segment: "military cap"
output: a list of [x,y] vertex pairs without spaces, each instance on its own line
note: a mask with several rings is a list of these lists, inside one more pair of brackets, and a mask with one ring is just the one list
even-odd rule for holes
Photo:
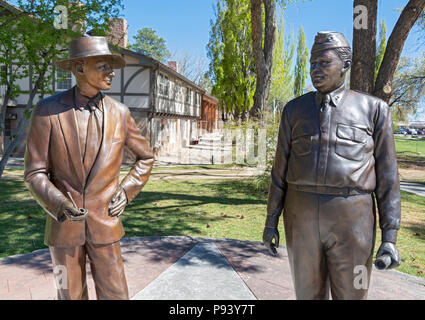
[[314,43],[312,48],[311,53],[312,54],[319,51],[337,48],[347,47],[350,48],[350,45],[345,37],[342,33],[333,31],[319,31],[315,37]]

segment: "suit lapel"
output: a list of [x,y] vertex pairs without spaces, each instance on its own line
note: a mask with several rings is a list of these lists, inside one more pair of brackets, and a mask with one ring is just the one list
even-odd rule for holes
[[99,171],[103,167],[104,163],[108,157],[111,149],[113,138],[115,133],[116,123],[116,118],[118,118],[114,116],[114,110],[113,101],[107,96],[102,93],[103,99],[102,97],[103,107],[103,129],[102,142],[95,161],[87,179],[86,186],[93,182]]
[[78,129],[73,102],[73,88],[64,93],[60,101],[63,104],[67,107],[64,111],[59,113],[58,116],[63,134],[71,161],[76,172],[78,178],[81,184],[84,185],[84,169],[83,167],[81,151],[79,143]]

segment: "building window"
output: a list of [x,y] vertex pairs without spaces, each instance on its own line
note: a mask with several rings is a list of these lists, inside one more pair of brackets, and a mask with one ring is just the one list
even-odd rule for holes
[[196,93],[195,99],[195,103],[196,105],[200,105],[200,94],[198,93]]
[[72,76],[71,72],[57,69],[59,70],[56,70],[56,90],[61,91],[70,89],[72,86]]
[[159,94],[163,96],[167,96],[168,98],[169,92],[169,81],[168,77],[161,74],[159,74]]
[[179,83],[175,82],[174,83],[174,91],[173,98],[175,101],[179,101],[180,99],[181,91],[180,91],[181,89]]
[[190,104],[191,103],[192,91],[191,89],[186,87],[185,102],[186,103]]

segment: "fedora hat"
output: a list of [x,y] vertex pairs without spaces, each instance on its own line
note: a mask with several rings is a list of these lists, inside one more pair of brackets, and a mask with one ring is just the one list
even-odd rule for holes
[[55,62],[55,65],[62,70],[71,71],[72,65],[77,61],[83,58],[94,57],[106,57],[111,63],[111,68],[116,69],[124,68],[126,63],[124,59],[121,56],[113,54],[110,52],[108,44],[106,37],[93,36],[91,37],[82,37],[71,41],[69,49],[69,55],[68,59],[63,60]]

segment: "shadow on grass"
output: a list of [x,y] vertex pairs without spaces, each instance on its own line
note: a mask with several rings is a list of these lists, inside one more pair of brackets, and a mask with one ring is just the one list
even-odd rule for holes
[[[226,219],[237,219],[236,217],[213,215],[209,212],[205,212],[202,206],[208,204],[216,204],[224,206],[252,205],[257,204],[264,204],[266,199],[261,195],[253,194],[251,189],[246,190],[250,184],[243,181],[227,181],[229,182],[210,183],[203,183],[203,189],[211,189],[211,195],[196,194],[171,192],[157,192],[145,191],[138,195],[128,206],[123,217],[123,221],[126,231],[126,236],[141,236],[158,235],[156,236],[199,234],[205,225]],[[236,191],[247,190],[246,195],[243,199],[233,196]],[[196,187],[196,182],[189,181],[185,181],[184,184]],[[157,206],[161,201],[166,201],[172,204]]]
[[423,223],[409,223],[408,226],[405,226],[403,227],[411,232],[411,236],[413,239],[425,241],[425,222],[421,222]]
[[397,162],[404,167],[413,165],[421,167],[425,167],[425,156],[419,156],[413,155],[406,153],[398,153],[397,156]]
[[11,254],[26,253],[38,249],[45,248],[44,241],[45,214],[36,201],[32,199],[30,193],[26,188],[23,181],[16,179],[2,179],[0,182],[0,258]]
[[[176,186],[171,192],[151,191],[145,191],[139,194],[128,206],[123,214],[122,219],[126,233],[125,237],[197,235],[204,233],[206,224],[226,219],[238,219],[230,216],[224,217],[210,212],[205,208],[199,208],[206,204],[216,204],[224,206],[252,205],[265,204],[265,196],[256,192],[249,181],[229,180],[210,182],[202,181],[202,192],[196,193],[200,183],[193,181],[175,182]],[[45,213],[31,197],[23,182],[19,180],[0,180],[0,258],[21,253],[28,253],[38,249],[47,248],[44,244]],[[161,261],[173,263],[181,256],[191,249],[195,243],[177,243],[169,242],[143,242],[144,249],[149,251],[148,261],[152,263]],[[15,257],[7,258],[7,263],[16,264],[43,272],[51,271],[51,264],[49,251],[43,251],[36,255],[32,254],[21,257]],[[241,258],[257,254],[255,249],[243,251]],[[129,247],[125,255],[139,254],[140,250],[133,250]],[[169,183],[163,182],[156,182],[160,184],[154,188],[160,189]],[[256,266],[250,266],[245,270],[254,270]],[[171,200],[170,204],[161,202]],[[180,183],[186,186],[180,188]]]

